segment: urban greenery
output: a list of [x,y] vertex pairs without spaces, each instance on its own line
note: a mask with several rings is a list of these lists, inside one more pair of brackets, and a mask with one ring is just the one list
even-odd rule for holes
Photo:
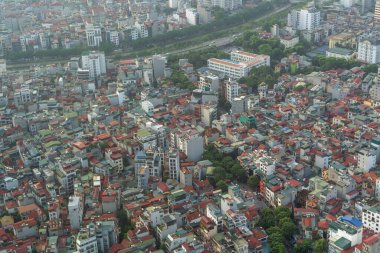
[[245,169],[240,165],[239,161],[235,159],[229,155],[224,154],[220,152],[212,145],[208,145],[205,149],[205,151],[203,155],[203,159],[211,161],[213,164],[214,169],[213,171],[213,175],[208,178],[211,184],[226,191],[225,185],[220,182],[225,182],[225,180],[235,181],[235,180],[242,183],[246,183],[247,178]]
[[291,210],[284,206],[280,206],[274,209],[268,208],[264,209],[261,214],[257,225],[262,227],[267,230],[268,236],[269,244],[273,253],[279,253],[286,252],[285,240],[290,240],[293,235],[296,231],[296,226],[291,218]]
[[320,71],[326,71],[328,70],[341,68],[348,69],[361,65],[359,62],[352,60],[339,59],[337,58],[328,57],[320,55],[315,57],[312,62],[314,66],[318,67]]
[[215,21],[205,24],[194,26],[187,27],[182,29],[171,31],[158,35],[154,37],[149,37],[129,42],[131,46],[135,49],[140,49],[149,47],[160,46],[164,46],[169,43],[177,41],[186,40],[198,36],[239,25],[243,24],[248,21],[259,17],[264,15],[268,13],[274,9],[274,4],[265,1],[257,5],[256,7],[244,9],[243,11],[233,15],[224,17],[223,19],[216,19]]
[[120,234],[121,234],[120,238],[121,240],[125,237],[127,232],[131,229],[134,229],[134,225],[131,221],[131,220],[128,216],[126,211],[122,208],[117,211],[117,216],[120,226]]

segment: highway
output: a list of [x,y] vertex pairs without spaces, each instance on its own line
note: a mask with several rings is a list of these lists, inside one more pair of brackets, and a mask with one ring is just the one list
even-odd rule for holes
[[[240,31],[239,33],[235,33],[225,37],[204,42],[202,44],[178,50],[175,50],[167,53],[164,55],[177,54],[182,54],[186,53],[190,51],[198,50],[213,46],[220,47],[222,47],[231,44],[234,40],[237,37],[241,35]],[[293,5],[291,4],[287,4],[287,5],[283,7],[265,15],[255,20],[255,22],[259,21],[276,14],[281,12],[287,9]]]

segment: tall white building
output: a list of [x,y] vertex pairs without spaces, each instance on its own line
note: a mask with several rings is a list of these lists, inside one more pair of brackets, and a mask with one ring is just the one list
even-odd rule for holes
[[235,80],[230,79],[225,82],[225,96],[227,101],[231,103],[233,100],[235,98],[239,96],[239,89],[240,87],[237,81]]
[[178,0],[169,0],[168,2],[169,8],[176,9],[178,8]]
[[213,6],[217,6],[223,9],[227,10],[231,10],[236,9],[242,6],[242,0],[211,0],[211,5]]
[[142,109],[147,113],[153,113],[154,109],[154,107],[152,103],[150,101],[146,100],[144,101],[142,101],[141,104]]
[[168,153],[168,160],[169,174],[169,178],[172,179],[179,181],[179,174],[180,166],[179,153],[177,150],[173,150]]
[[190,129],[186,131],[180,131],[175,133],[176,145],[177,149],[178,148],[185,153],[188,158],[189,159],[193,161],[201,161],[204,150],[204,140],[202,136],[194,129]]
[[89,78],[92,80],[102,75],[106,74],[106,64],[104,52],[96,51],[89,51],[91,52],[87,52],[83,53],[81,58],[82,62],[82,69],[85,70],[89,70]]
[[363,36],[359,38],[358,49],[358,54],[357,59],[362,62],[375,64],[380,62],[380,40],[375,39],[370,36]]
[[199,14],[196,9],[192,8],[188,8],[187,10],[186,8],[186,15],[187,23],[191,25],[198,25],[199,23]]
[[217,119],[217,105],[215,104],[206,104],[201,106],[201,122],[206,125],[204,126],[211,127],[212,125],[212,121]]
[[259,169],[263,174],[268,176],[273,174],[275,170],[275,160],[272,158],[267,156],[263,156],[259,158],[257,164]]
[[380,1],[378,0],[377,0],[375,5],[374,16],[374,21],[376,22],[380,22]]
[[115,30],[112,30],[107,32],[107,37],[108,41],[116,46],[119,46],[120,43],[119,32]]
[[165,69],[167,60],[166,57],[164,57],[160,55],[153,55],[152,57],[153,75],[155,79],[162,78],[165,76]]
[[340,3],[343,7],[348,8],[352,7],[353,3],[354,3],[353,0],[340,0]]
[[362,215],[362,219],[363,225],[364,227],[374,231],[375,233],[380,232],[380,205],[378,204],[376,205],[371,207],[367,209],[363,209]]
[[86,29],[87,45],[90,47],[97,47],[101,44],[102,40],[101,28],[99,26],[95,26],[92,24],[88,24],[86,25]]
[[79,232],[76,239],[76,246],[77,252],[86,253],[97,253],[98,251],[98,245],[96,235],[95,233],[91,233],[91,232],[87,230],[83,230]]
[[70,196],[68,206],[69,217],[70,221],[70,225],[71,229],[76,230],[80,229],[83,215],[83,207],[81,202],[81,198],[77,196]]
[[376,151],[372,149],[361,149],[361,150],[357,152],[356,156],[358,164],[358,167],[364,172],[368,172],[368,171],[376,166]]
[[6,61],[5,59],[0,59],[0,75],[4,75],[5,74],[7,70]]
[[306,9],[296,10],[292,10],[288,15],[288,26],[290,26],[296,29],[297,30],[313,30],[318,27],[320,26],[320,11],[318,10],[313,6],[310,6]]
[[21,89],[16,89],[14,93],[14,97],[15,105],[18,106],[22,104],[24,104],[31,101],[32,100],[32,96],[29,84],[22,84],[20,88]]
[[200,75],[199,82],[199,86],[202,90],[207,91],[211,90],[212,91],[218,92],[219,90],[219,77],[215,75],[209,74],[207,75]]
[[379,163],[380,161],[380,137],[376,137],[371,140],[371,147],[375,150],[376,154],[376,163]]

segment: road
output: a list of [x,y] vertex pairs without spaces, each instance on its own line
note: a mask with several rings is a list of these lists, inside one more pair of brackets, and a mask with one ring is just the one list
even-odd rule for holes
[[[198,50],[213,46],[220,47],[222,47],[231,44],[235,39],[237,37],[241,35],[240,31],[239,33],[232,34],[228,36],[217,39],[204,42],[202,44],[178,50],[176,50],[166,53],[166,55],[175,54],[181,54],[186,53],[190,51]],[[292,4],[287,4],[287,5],[283,7],[265,15],[255,20],[255,22],[262,20],[268,17],[272,16],[285,10],[292,6]]]
[[[228,36],[212,40],[206,41],[200,44],[193,46],[177,50],[170,51],[165,53],[165,55],[178,54],[183,54],[192,51],[204,49],[212,46],[221,47],[231,44],[237,36],[241,35],[241,32],[237,33],[234,33]],[[38,65],[58,63],[62,63],[62,62],[66,63],[68,59],[41,59],[43,60],[27,62],[19,63],[7,63],[7,68],[10,70],[14,70],[23,68],[27,68],[31,66]],[[252,21],[256,22],[264,19],[279,13],[285,10],[294,5],[294,4],[290,3],[285,6],[265,15],[258,18]],[[240,26],[230,28],[225,30],[235,29]],[[114,52],[114,56],[118,53]],[[120,53],[123,55],[125,53]]]

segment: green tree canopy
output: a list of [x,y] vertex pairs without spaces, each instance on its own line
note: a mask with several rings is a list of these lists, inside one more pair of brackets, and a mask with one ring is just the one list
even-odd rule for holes
[[219,180],[216,185],[217,187],[218,188],[222,190],[222,192],[226,192],[228,190],[228,186],[225,181],[221,180]]
[[259,184],[260,180],[259,179],[256,175],[253,175],[249,177],[247,182],[248,186],[254,191],[257,191]]

